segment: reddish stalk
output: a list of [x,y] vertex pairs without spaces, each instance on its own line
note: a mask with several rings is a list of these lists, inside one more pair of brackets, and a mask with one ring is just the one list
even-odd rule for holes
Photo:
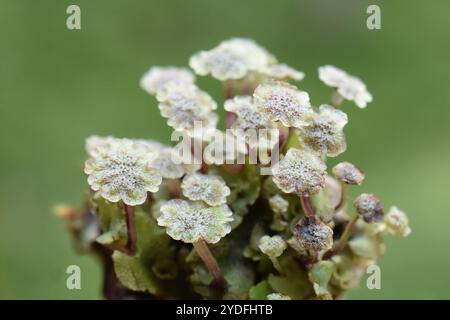
[[226,287],[226,282],[223,276],[219,266],[217,262],[205,241],[201,238],[193,243],[194,248],[202,260],[212,276],[214,280],[214,284],[219,287],[224,288]]
[[236,115],[234,113],[227,111],[226,112],[226,119],[225,123],[226,129],[229,129],[235,121],[236,119]]
[[284,128],[280,130],[281,133],[279,137],[279,152],[282,153],[290,138],[294,131],[295,130],[291,127],[290,126],[287,130],[282,130],[287,128]]
[[227,100],[233,97],[234,96],[233,89],[232,85],[230,81],[226,81],[224,84],[223,90],[224,100]]
[[133,255],[136,253],[137,245],[137,238],[135,221],[134,216],[134,207],[128,205],[124,203],[124,206],[126,218],[126,222],[128,239],[126,247],[126,253],[129,255]]
[[337,204],[335,208],[335,212],[337,212],[341,210],[345,205],[346,204],[347,192],[347,184],[341,181],[340,183],[341,187],[341,195],[339,203]]
[[330,99],[330,105],[336,108],[340,108],[339,107],[342,103],[344,99],[337,91],[338,90],[334,90]]
[[305,196],[301,195],[300,198],[302,207],[305,214],[305,216],[306,216],[310,217],[315,215],[315,212],[313,207],[312,206],[309,196]]
[[325,253],[322,258],[324,260],[330,259],[331,257],[342,249],[343,249],[351,235],[354,227],[359,217],[360,216],[356,213],[353,217],[352,219],[346,226],[343,233],[342,233],[341,237],[334,247],[326,252]]

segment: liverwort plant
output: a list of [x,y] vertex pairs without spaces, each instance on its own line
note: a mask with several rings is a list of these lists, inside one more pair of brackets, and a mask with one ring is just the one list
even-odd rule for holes
[[296,87],[285,82],[277,81],[272,81],[258,86],[255,90],[253,95],[254,97],[256,106],[261,113],[267,115],[269,119],[275,122],[280,121],[285,127],[301,127],[312,113],[312,109],[310,103],[308,93],[298,90]]
[[345,203],[347,196],[347,185],[361,185],[365,177],[364,172],[359,168],[353,164],[348,162],[342,162],[333,167],[332,171],[335,177],[340,181],[341,185],[341,193],[340,200],[338,204],[335,208],[336,211],[339,211],[344,205],[345,207]]
[[150,161],[154,154],[141,146],[135,146],[136,142],[126,139],[121,139],[107,138],[103,141],[96,137],[97,141],[87,140],[91,144],[87,148],[90,152],[92,157],[86,161],[84,171],[88,176],[87,180],[92,190],[97,192],[104,199],[114,203],[120,201],[123,205],[126,217],[126,221],[128,234],[128,241],[126,249],[130,254],[134,254],[136,250],[136,235],[134,217],[134,206],[143,204],[146,201],[148,192],[157,192],[162,181],[162,177],[155,169],[150,166]]
[[344,71],[331,65],[327,65],[319,68],[319,78],[327,85],[336,89],[331,98],[330,104],[337,107],[341,104],[344,99],[352,101],[360,108],[365,108],[373,99],[372,95],[368,91],[364,83],[358,78],[348,74]]
[[385,217],[384,221],[386,226],[387,231],[392,234],[399,236],[404,237],[408,236],[411,232],[411,228],[409,226],[409,222],[408,218],[404,212],[397,208],[398,207],[393,206],[389,211]]
[[232,214],[229,208],[225,205],[210,207],[201,202],[192,202],[179,199],[174,199],[169,201],[160,208],[161,214],[157,220],[158,224],[167,228],[167,234],[171,236],[174,240],[180,240],[186,243],[192,243],[197,253],[205,264],[218,285],[225,286],[225,281],[221,273],[220,268],[206,243],[214,244],[231,231],[231,227],[229,222],[233,221]]
[[285,274],[285,273],[277,258],[282,255],[282,254],[287,247],[286,242],[280,236],[276,235],[271,237],[266,235],[260,238],[259,243],[259,249],[270,258],[274,266],[280,274]]
[[150,94],[154,95],[168,83],[173,82],[192,84],[195,82],[195,77],[191,71],[187,69],[183,68],[169,67],[151,67],[148,72],[143,75],[140,81],[141,88],[145,90]]
[[181,185],[184,194],[188,199],[193,200],[201,200],[211,206],[215,206],[223,204],[226,204],[226,197],[230,194],[230,190],[221,176],[209,175],[197,173],[193,173],[185,176]]
[[[384,239],[388,234],[406,238],[411,232],[407,215],[393,205],[386,215],[381,202],[374,194],[364,193],[350,200],[346,187],[356,188],[363,183],[366,174],[358,167],[342,158],[347,146],[344,130],[348,122],[345,100],[364,108],[374,99],[360,79],[330,65],[319,67],[319,78],[332,89],[330,100],[316,106],[304,87],[291,82],[303,80],[305,74],[295,68],[279,62],[274,55],[251,39],[232,38],[211,49],[198,52],[189,59],[190,68],[153,66],[141,78],[139,86],[154,98],[151,102],[173,131],[170,145],[151,140],[93,136],[86,138],[87,159],[84,168],[89,188],[82,210],[76,210],[67,205],[57,206],[57,215],[65,220],[79,251],[92,253],[100,258],[104,273],[103,294],[108,299],[259,299],[280,300],[303,299],[336,299],[357,285],[366,267],[375,262],[385,252]],[[196,84],[196,76],[211,76],[223,84],[223,98],[218,102],[207,91]],[[330,170],[327,164],[329,157],[341,157],[340,162]],[[226,118],[219,122],[218,111],[223,108]]]

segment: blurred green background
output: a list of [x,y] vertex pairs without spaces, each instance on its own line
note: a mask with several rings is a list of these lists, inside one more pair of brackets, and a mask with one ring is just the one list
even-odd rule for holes
[[[98,1],[0,0],[0,298],[63,299],[100,298],[100,268],[91,257],[76,255],[62,222],[51,214],[51,208],[57,201],[80,205],[87,184],[81,168],[84,158],[84,139],[91,134],[152,138],[168,142],[170,131],[159,114],[155,100],[138,87],[139,77],[152,65],[186,65],[190,55],[201,49],[209,49],[222,40],[235,36],[253,38],[283,61],[305,72],[308,77],[298,85],[310,93],[316,105],[328,100],[330,91],[317,80],[317,66],[330,63],[361,77],[376,99],[363,111],[348,102],[343,107],[351,120],[347,127],[348,151],[330,163],[346,159],[366,169],[367,179],[359,191],[370,191],[379,195],[387,207],[396,204],[410,215],[413,234],[407,239],[388,238],[386,255],[379,262],[382,269],[382,290],[365,289],[365,278],[360,287],[346,296],[352,299],[450,298],[450,231],[449,193],[450,135],[450,2],[446,0],[424,1],[246,0],[224,0]],[[68,291],[65,286],[66,266],[78,264],[82,271],[82,290]],[[380,5],[382,12],[382,30],[369,31],[366,27],[366,7],[373,3]],[[73,2],[81,7],[82,31],[66,30],[66,7]],[[200,79],[200,86],[222,102],[219,82],[209,79]]]

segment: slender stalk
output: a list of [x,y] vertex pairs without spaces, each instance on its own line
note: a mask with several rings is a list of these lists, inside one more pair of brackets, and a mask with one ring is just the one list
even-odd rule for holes
[[225,81],[223,87],[223,92],[224,100],[227,100],[233,97],[233,87],[231,82],[229,81]]
[[200,162],[202,162],[203,150],[203,141],[199,138],[191,138],[191,154],[193,158],[191,159],[195,162],[193,163],[196,164]]
[[354,226],[358,220],[359,216],[356,212],[351,221],[347,224],[341,237],[339,240],[332,249],[328,250],[323,256],[324,261],[325,260],[330,258],[335,254],[341,250],[346,244],[348,240],[352,233]]
[[167,179],[166,182],[171,198],[176,199],[182,198],[182,192],[179,180],[171,179]]
[[[223,87],[223,93],[224,101],[230,99],[234,96],[232,83],[229,81],[225,81]],[[226,129],[230,128],[232,124],[233,124],[236,118],[235,114],[231,112],[226,111],[225,119],[225,123]]]
[[330,99],[330,105],[336,108],[340,108],[339,107],[342,103],[344,99],[337,91],[338,90],[334,90]]
[[[226,81],[224,84],[223,97],[224,95],[224,101],[233,98],[234,94],[233,91],[233,87],[231,81]],[[225,118],[225,129],[229,129],[233,124],[236,120],[236,114],[226,111]],[[232,173],[236,173],[242,170],[244,166],[241,164],[225,164],[224,167],[225,171]]]
[[281,275],[285,275],[286,274],[283,267],[281,265],[279,261],[276,257],[269,257],[274,267]]
[[335,212],[337,212],[339,211],[345,206],[347,197],[347,185],[346,183],[341,181],[340,183],[341,187],[341,195],[339,203],[337,204],[335,208]]
[[208,167],[206,163],[204,162],[203,161],[200,168],[200,172],[203,174],[207,174],[208,170]]
[[226,121],[225,126],[226,124],[226,129],[229,129],[235,121],[236,119],[236,115],[234,113],[227,111],[226,112]]
[[194,248],[206,266],[210,273],[213,277],[215,284],[220,287],[225,287],[226,282],[222,274],[219,266],[217,262],[205,241],[202,238],[193,243]]
[[314,209],[311,204],[310,197],[301,195],[300,198],[302,207],[305,214],[305,215],[310,217],[315,215],[315,213]]
[[190,142],[189,143],[190,150],[191,156],[190,160],[192,164],[200,164],[201,166],[200,170],[202,173],[206,173],[208,168],[207,169],[207,165],[203,160],[203,142],[201,139],[193,137],[189,137],[183,136],[183,139],[185,139]]
[[293,134],[294,133],[294,129],[291,127],[287,128],[282,128],[280,131],[281,133],[279,137],[279,152],[282,153],[288,143],[289,139]]
[[251,90],[250,88],[251,86],[250,80],[246,79],[244,81],[243,79],[243,84],[241,88],[241,94],[244,95],[249,95]]
[[311,265],[315,264],[318,260],[318,252],[313,250],[310,250],[308,251],[309,255],[309,264]]
[[134,255],[136,253],[137,241],[136,227],[135,223],[134,214],[134,207],[128,205],[124,203],[124,206],[126,218],[126,222],[128,239],[126,247],[127,251],[126,253],[130,255]]

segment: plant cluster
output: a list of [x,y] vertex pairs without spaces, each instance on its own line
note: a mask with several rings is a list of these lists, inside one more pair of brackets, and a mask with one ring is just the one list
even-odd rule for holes
[[[223,83],[226,132],[218,129],[217,101],[195,84],[195,74],[186,68],[152,67],[141,79],[141,87],[157,99],[161,115],[172,129],[186,136],[189,142],[195,141],[202,150],[214,146],[225,153],[221,163],[211,152],[209,161],[185,162],[175,147],[147,140],[91,136],[86,141],[87,159],[83,168],[90,188],[83,209],[75,210],[67,206],[58,206],[57,213],[65,219],[79,249],[100,256],[104,269],[104,296],[113,299],[167,299],[186,298],[209,299],[334,299],[357,285],[367,266],[374,263],[384,252],[384,237],[389,234],[404,237],[410,233],[407,216],[398,208],[392,207],[385,216],[382,203],[375,195],[362,193],[350,204],[346,191],[349,185],[361,185],[365,177],[364,172],[352,163],[342,162],[327,172],[326,158],[339,156],[347,149],[344,128],[348,121],[347,115],[340,107],[345,99],[363,109],[373,98],[361,80],[331,65],[319,67],[319,79],[332,89],[331,101],[316,107],[311,104],[309,94],[288,81],[302,81],[304,73],[277,61],[275,57],[252,40],[235,38],[223,42],[213,49],[197,53],[190,58],[189,65],[199,77],[209,75]],[[271,175],[261,175],[261,153],[251,160],[250,150],[262,149],[270,155],[276,151],[281,156],[278,162],[270,164]],[[266,129],[277,130],[276,139],[253,139],[247,133]],[[194,130],[199,122],[202,130]],[[239,158],[243,159],[242,163],[233,162]],[[233,143],[219,144],[225,140]]]

